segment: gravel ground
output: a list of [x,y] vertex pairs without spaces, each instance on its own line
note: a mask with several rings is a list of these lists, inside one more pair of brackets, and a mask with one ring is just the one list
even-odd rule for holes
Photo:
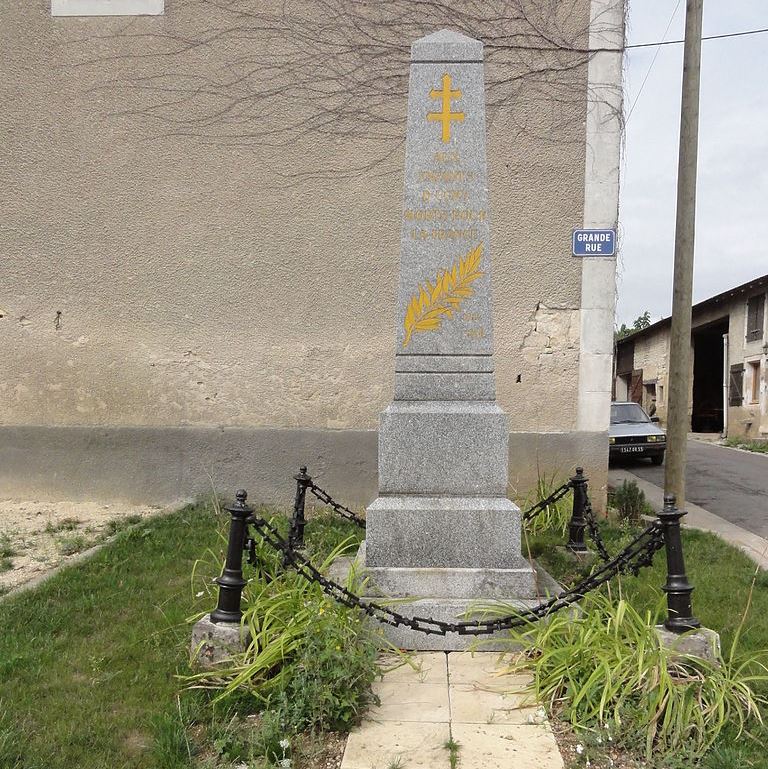
[[131,520],[133,515],[143,517],[159,511],[160,507],[113,504],[0,500],[0,595],[43,575],[104,538],[108,534]]

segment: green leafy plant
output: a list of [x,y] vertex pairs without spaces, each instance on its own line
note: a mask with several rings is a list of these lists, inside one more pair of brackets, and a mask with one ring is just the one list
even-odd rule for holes
[[460,743],[456,742],[452,737],[444,743],[444,748],[449,752],[449,757],[450,769],[457,769],[459,762],[459,752],[461,747]]
[[107,521],[102,531],[102,535],[105,539],[111,537],[118,533],[139,523],[143,520],[143,516],[136,514],[132,514],[130,515],[111,519]]
[[91,544],[88,541],[83,535],[74,535],[76,536],[62,537],[58,540],[59,549],[62,555],[66,556],[75,554],[84,550]]
[[10,538],[7,534],[0,535],[0,558],[10,558],[16,555],[17,552]]
[[75,531],[82,522],[81,520],[73,517],[66,517],[57,522],[48,522],[45,527],[44,532],[50,534],[54,534],[66,531]]
[[[531,520],[525,522],[525,528],[528,534],[534,535],[546,532],[552,532],[564,537],[568,529],[572,513],[572,492],[569,492],[566,496],[554,503],[547,506]],[[526,510],[546,498],[562,485],[563,481],[557,474],[548,475],[544,473],[538,475],[536,487],[527,496],[521,505],[522,509]]]
[[[647,761],[677,756],[692,762],[700,760],[727,728],[736,731],[737,739],[746,733],[750,724],[762,724],[761,710],[768,702],[758,690],[768,681],[765,655],[738,655],[738,631],[727,657],[714,662],[678,653],[662,645],[654,629],[664,615],[664,597],[660,598],[654,611],[639,612],[627,601],[600,591],[585,595],[579,613],[559,612],[542,622],[511,632],[510,643],[526,651],[511,664],[510,671],[532,667],[534,677],[530,693],[578,729],[586,729],[620,746],[643,752]],[[508,612],[510,607],[498,607],[498,613]]]
[[[244,590],[244,624],[248,627],[252,640],[247,650],[216,669],[193,674],[186,679],[189,686],[216,690],[219,702],[247,691],[258,709],[275,713],[284,735],[307,730],[348,730],[375,699],[370,687],[379,671],[377,660],[377,640],[371,628],[356,611],[343,607],[324,595],[319,585],[309,582],[292,570],[283,570],[279,554],[268,545],[257,539],[255,575]],[[326,555],[319,559],[318,568],[325,572],[335,559],[356,549],[359,540],[348,537],[336,543]],[[339,538],[331,532],[321,535],[307,531],[307,542],[327,544]],[[273,522],[285,530],[287,521],[276,518]]]
[[749,451],[760,453],[768,453],[768,440],[752,440],[745,438],[730,437],[726,439],[725,444],[727,446]]
[[639,523],[643,514],[653,513],[652,509],[646,500],[645,495],[634,480],[629,482],[625,480],[620,486],[616,488],[612,495],[612,505],[616,509],[619,520],[635,524]]

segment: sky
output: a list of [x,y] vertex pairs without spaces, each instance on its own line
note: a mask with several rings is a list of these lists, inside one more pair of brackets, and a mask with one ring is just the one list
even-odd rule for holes
[[[697,208],[694,276],[694,303],[768,272],[768,34],[702,42]],[[617,324],[629,324],[647,309],[653,322],[671,313],[675,215],[683,45],[628,50],[625,74],[625,109],[626,125],[620,196]],[[686,0],[630,0],[626,44],[661,41],[676,5],[677,11],[666,35],[667,40],[683,39]],[[768,27],[768,0],[704,0],[703,35],[711,35]]]

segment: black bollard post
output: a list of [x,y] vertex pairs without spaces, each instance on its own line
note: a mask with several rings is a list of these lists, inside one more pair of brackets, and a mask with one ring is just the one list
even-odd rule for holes
[[243,551],[245,543],[248,517],[253,513],[253,509],[246,505],[247,494],[246,490],[237,490],[235,505],[225,508],[231,515],[229,538],[225,566],[222,574],[216,581],[219,586],[219,593],[217,607],[211,614],[211,622],[239,623],[242,619],[241,602],[242,590],[246,584],[242,572]]
[[664,494],[664,510],[657,514],[663,528],[667,565],[667,582],[662,588],[667,595],[668,617],[664,625],[670,631],[678,634],[700,627],[700,622],[692,614],[691,594],[694,588],[689,582],[686,574],[682,546],[679,521],[687,513],[676,508],[676,498],[674,494]]
[[578,554],[589,552],[584,540],[584,533],[587,523],[584,516],[587,500],[587,486],[588,478],[584,476],[584,471],[582,467],[577,467],[575,476],[571,478],[571,482],[573,490],[573,498],[572,515],[569,527],[569,540],[567,544],[567,549]]
[[289,542],[292,548],[302,548],[304,545],[304,530],[306,525],[305,512],[305,500],[307,488],[312,484],[312,478],[307,473],[307,466],[302,466],[298,474],[293,477],[297,483],[294,507],[289,538]]

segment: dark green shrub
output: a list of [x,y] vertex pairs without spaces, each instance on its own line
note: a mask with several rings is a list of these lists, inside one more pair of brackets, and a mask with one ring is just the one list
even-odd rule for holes
[[625,481],[613,491],[612,503],[616,510],[620,520],[635,524],[640,522],[642,515],[652,511],[646,500],[644,492],[640,489],[635,481]]

